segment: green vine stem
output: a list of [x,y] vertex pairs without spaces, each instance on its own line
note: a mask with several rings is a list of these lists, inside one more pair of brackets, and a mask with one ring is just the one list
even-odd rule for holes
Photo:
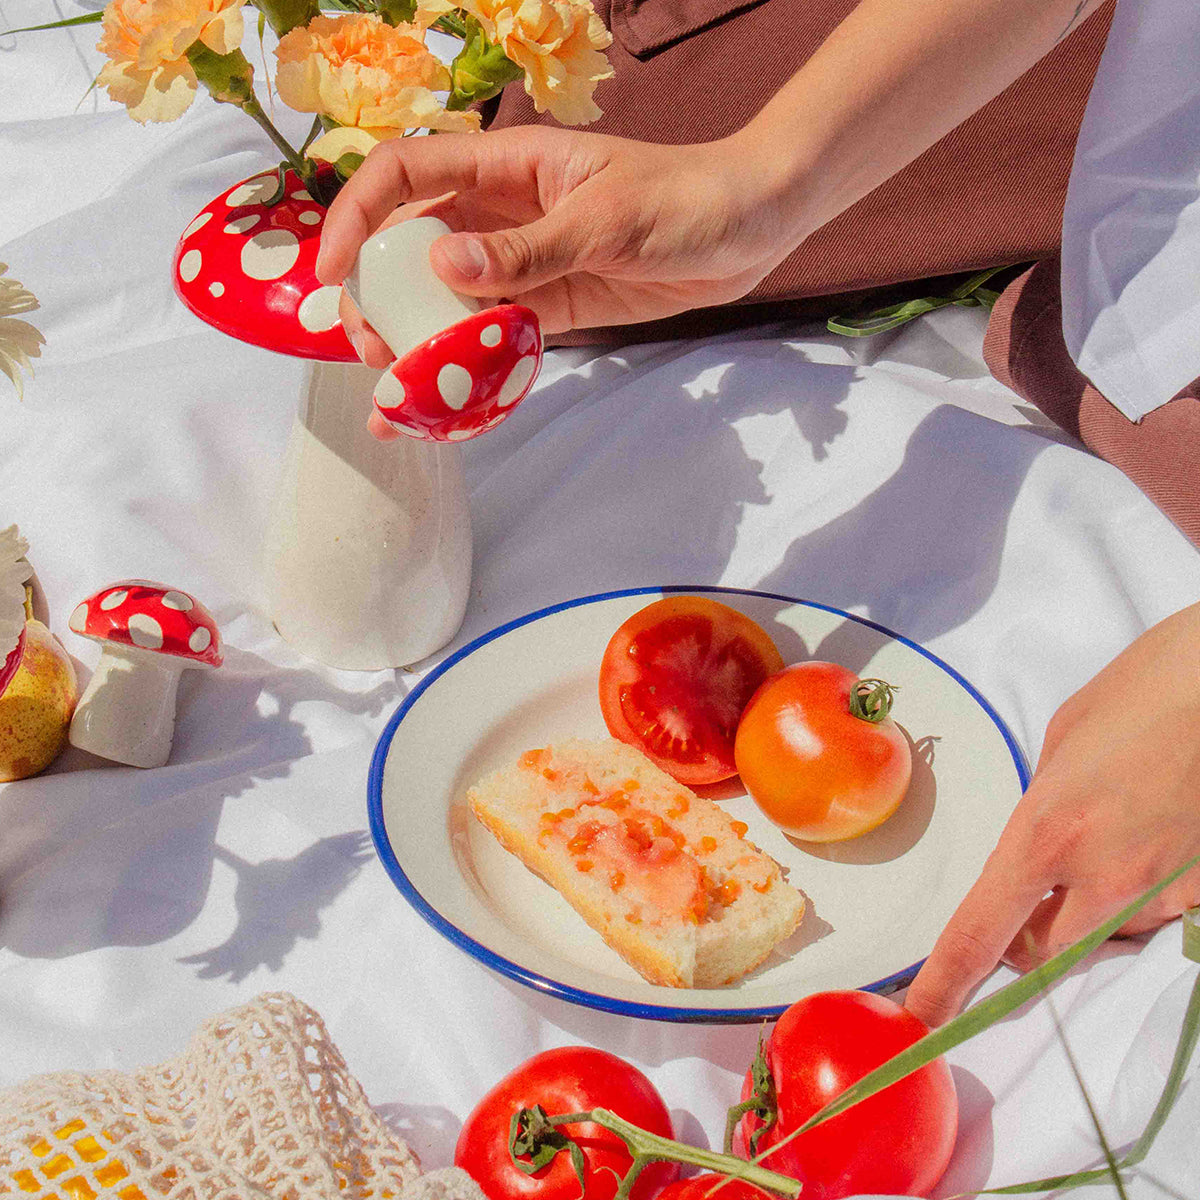
[[896,687],[878,679],[861,679],[851,688],[849,707],[851,715],[871,723],[879,724],[888,717],[893,704]]
[[311,181],[315,172],[311,160],[302,157],[287,141],[270,120],[255,97],[251,96],[241,103],[240,107],[261,127],[297,175],[307,184]]
[[[799,1181],[740,1158],[696,1147],[652,1133],[601,1107],[582,1112],[549,1116],[538,1106],[532,1109],[522,1109],[514,1114],[510,1134],[510,1157],[519,1170],[531,1173],[547,1163],[560,1149],[571,1149],[570,1139],[556,1131],[558,1126],[591,1122],[616,1134],[626,1145],[632,1157],[632,1165],[619,1184],[613,1200],[627,1200],[638,1175],[650,1163],[658,1161],[676,1162],[741,1180],[794,1200],[802,1193]],[[576,1172],[583,1187],[581,1156],[572,1151]],[[547,1127],[554,1131],[547,1137],[538,1137],[536,1132]],[[529,1155],[534,1162],[522,1162],[517,1154]]]

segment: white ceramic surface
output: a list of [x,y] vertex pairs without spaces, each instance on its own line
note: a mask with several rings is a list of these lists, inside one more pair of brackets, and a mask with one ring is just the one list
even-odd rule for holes
[[893,715],[916,745],[913,784],[898,813],[877,830],[851,841],[820,846],[795,844],[763,818],[736,781],[709,792],[750,827],[749,837],[778,860],[810,901],[802,926],[758,970],[729,988],[682,990],[650,985],[622,961],[552,889],[505,852],[468,812],[464,792],[476,779],[531,747],[569,736],[607,737],[597,700],[597,671],[606,642],[627,617],[663,593],[645,589],[591,598],[535,613],[478,639],[448,660],[406,699],[379,741],[369,783],[372,829],[381,859],[403,894],[435,927],[486,964],[529,985],[593,1007],[673,1020],[748,1020],[776,1013],[803,994],[831,988],[866,987],[886,991],[906,983],[985,861],[1024,786],[1022,754],[989,706],[943,662],[879,627],[822,606],[757,593],[698,588],[747,613],[770,633],[787,662],[799,661],[832,633],[861,675],[885,678],[899,688]]
[[366,429],[378,372],[361,364],[311,363],[307,387],[291,434],[266,541],[265,582],[271,616],[281,634],[300,651],[326,665],[347,669],[370,670],[408,666],[436,651],[452,639],[464,616],[471,575],[472,542],[469,511],[459,447],[411,440],[377,441]]

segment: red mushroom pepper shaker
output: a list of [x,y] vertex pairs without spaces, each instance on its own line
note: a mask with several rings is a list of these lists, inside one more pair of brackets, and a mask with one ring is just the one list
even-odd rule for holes
[[524,305],[510,304],[484,310],[453,325],[396,360],[382,377],[373,398],[380,415],[398,432],[426,440],[453,441],[470,439],[500,424],[526,395],[538,373],[542,357],[542,341],[536,315]]
[[188,593],[148,580],[126,580],[109,585],[76,606],[68,625],[76,633],[101,643],[102,651],[96,670],[77,706],[68,737],[74,746],[110,759],[138,767],[157,767],[168,762],[174,730],[178,681],[184,668],[215,668],[223,662],[218,626],[207,609]]
[[435,217],[417,217],[386,227],[365,242],[345,286],[367,319],[397,356],[376,387],[371,428],[379,436],[403,434],[420,440],[443,442],[471,439],[503,422],[529,391],[542,365],[543,345],[536,313],[521,304],[506,304],[478,311],[479,301],[454,293],[431,271],[428,248],[450,228]]

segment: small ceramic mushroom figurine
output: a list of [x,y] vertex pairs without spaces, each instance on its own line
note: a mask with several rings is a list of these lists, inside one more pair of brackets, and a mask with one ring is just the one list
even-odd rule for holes
[[433,241],[451,230],[434,217],[418,217],[389,226],[367,240],[346,283],[347,292],[397,357],[375,388],[376,432],[432,441],[465,441],[501,424],[528,393],[540,369],[544,349],[536,314],[521,304],[505,304],[479,311],[479,302],[449,290],[432,271],[428,254]]
[[144,580],[128,580],[109,585],[76,606],[68,625],[76,633],[102,643],[102,654],[90,682],[78,703],[69,731],[70,744],[100,756],[137,767],[150,768],[164,765],[169,759],[175,721],[177,687],[182,671],[189,668],[214,668],[223,662],[218,629],[209,611],[192,596],[180,590]]

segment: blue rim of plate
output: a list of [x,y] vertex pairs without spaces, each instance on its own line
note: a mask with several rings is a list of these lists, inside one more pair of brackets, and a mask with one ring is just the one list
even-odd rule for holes
[[[624,1000],[569,985],[524,967],[488,948],[441,915],[419,892],[403,870],[392,849],[383,818],[383,774],[393,738],[402,720],[429,687],[470,654],[513,630],[565,610],[629,596],[680,593],[752,596],[822,610],[875,630],[919,653],[953,678],[983,710],[999,731],[1012,757],[1022,792],[1027,788],[1031,775],[1025,756],[1004,721],[979,691],[951,666],[919,644],[878,623],[825,604],[776,593],[715,585],[665,585],[636,587],[593,594],[550,605],[504,623],[470,641],[429,672],[402,701],[377,741],[368,776],[368,809],[370,830],[377,854],[393,883],[412,907],[446,939],[489,968],[540,993],[589,1008],[638,1018],[684,1023],[745,1023],[779,1017],[787,1005],[764,1005],[747,1007],[689,1008]],[[884,996],[909,985],[925,960],[921,959],[900,971],[857,988]]]

